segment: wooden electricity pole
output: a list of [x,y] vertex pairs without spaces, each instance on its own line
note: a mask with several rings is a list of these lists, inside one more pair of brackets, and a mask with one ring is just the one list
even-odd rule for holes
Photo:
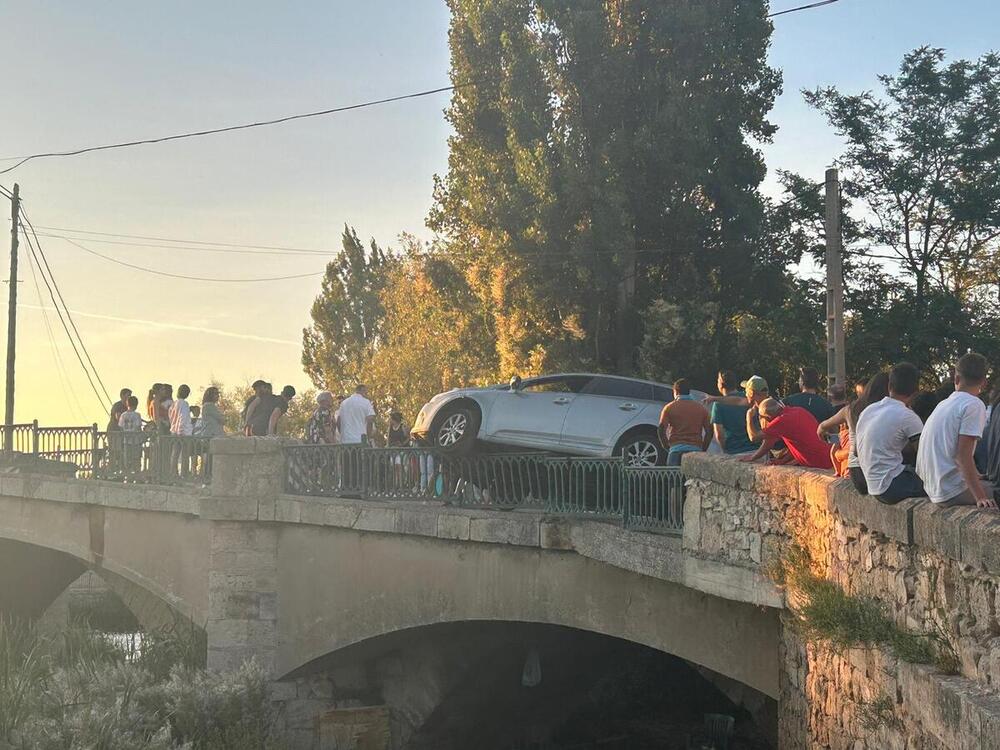
[[826,286],[828,384],[846,384],[845,336],[844,332],[842,254],[840,184],[837,168],[826,169],[825,185]]
[[4,450],[10,453],[13,449],[15,366],[16,320],[18,273],[18,257],[19,193],[19,185],[14,183],[11,201],[11,239],[10,262],[7,342],[5,411]]

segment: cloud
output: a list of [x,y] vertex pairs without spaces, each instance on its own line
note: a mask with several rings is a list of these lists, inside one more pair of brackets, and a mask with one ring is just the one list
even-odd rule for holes
[[[301,341],[287,340],[253,334],[229,331],[206,327],[174,323],[170,323],[84,312],[76,310],[70,310],[71,314],[76,316],[95,319],[153,327],[163,329],[206,334],[259,342],[301,347]],[[54,307],[29,304],[18,304],[19,308],[49,312],[56,312]]]

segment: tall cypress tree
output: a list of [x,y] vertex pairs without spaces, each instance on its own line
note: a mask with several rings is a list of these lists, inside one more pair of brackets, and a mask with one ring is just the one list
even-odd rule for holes
[[757,188],[765,173],[762,158],[747,140],[767,141],[775,129],[765,118],[780,87],[780,77],[765,61],[771,27],[763,0],[450,0],[452,80],[457,87],[447,114],[453,130],[447,176],[438,180],[430,222],[464,263],[471,286],[492,318],[502,373],[585,366],[628,373],[636,370],[647,310],[666,301],[678,304],[679,315],[709,323],[704,335],[716,353],[726,345],[727,323],[746,301],[760,264],[763,211]]

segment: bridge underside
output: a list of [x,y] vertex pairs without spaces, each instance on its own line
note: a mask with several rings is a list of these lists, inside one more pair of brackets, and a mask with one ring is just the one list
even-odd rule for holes
[[470,621],[531,623],[561,626],[622,639],[680,657],[749,686],[772,698],[778,696],[778,612],[708,595],[671,582],[637,574],[569,552],[503,545],[461,542],[425,537],[369,533],[333,528],[290,526],[281,528],[277,543],[279,592],[277,674],[289,674],[320,657],[374,638],[429,625]]

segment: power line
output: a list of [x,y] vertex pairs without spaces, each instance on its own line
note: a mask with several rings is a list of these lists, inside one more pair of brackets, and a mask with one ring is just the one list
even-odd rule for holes
[[138,235],[69,228],[38,225],[37,228],[41,230],[107,237],[122,239],[134,239],[191,245],[224,247],[231,248],[267,250],[329,255],[338,252],[335,250],[293,247],[285,246],[260,245],[241,243],[170,238],[160,236]]
[[[62,391],[68,405],[72,407],[76,415],[83,415],[83,408],[73,387],[64,363],[55,338],[46,308],[44,306],[36,268],[37,264],[32,253],[28,253],[28,264],[39,305],[51,352]],[[72,395],[72,403],[69,402]]]
[[[419,98],[456,90],[463,87],[474,85],[475,82],[468,82],[390,97],[315,111],[284,116],[272,119],[163,136],[75,149],[63,151],[41,152],[20,157],[1,157],[0,161],[17,161],[13,165],[0,171],[0,175],[8,173],[30,161],[43,158],[66,157],[101,151],[161,143],[262,127],[268,127],[293,121],[324,116],[391,103]],[[771,18],[833,4],[840,0],[823,0],[773,13],[766,17]]]
[[87,253],[119,265],[143,272],[166,277],[184,280],[208,282],[231,283],[247,283],[281,281],[313,277],[325,275],[324,271],[273,277],[251,278],[220,278],[192,276],[163,271],[133,264],[108,256],[86,247],[74,240],[64,236],[63,240]]
[[[29,247],[29,251],[35,259],[35,263],[39,270],[43,281],[45,285],[63,328],[70,342],[77,359],[90,385],[92,390],[100,403],[103,410],[108,407],[97,388],[93,378],[78,350],[76,342],[70,332],[70,328],[67,324],[53,290],[53,285],[43,270],[43,265],[38,260],[38,254],[41,255],[41,248],[39,244],[37,256],[35,245],[29,235],[25,233],[25,239]],[[49,270],[49,275],[52,276],[46,260],[44,267]],[[68,308],[65,313],[68,315]],[[79,345],[83,345],[81,340]],[[59,296],[61,300],[61,293]]]
[[216,128],[194,131],[171,135],[82,148],[66,151],[37,153],[21,157],[15,164],[0,171],[0,175],[10,172],[30,161],[43,158],[76,156],[87,153],[144,145],[155,144],[261,127],[267,127],[298,120],[323,116],[401,101],[419,98],[454,90],[457,86],[446,86],[433,89],[316,111],[285,116],[272,119]]
[[767,16],[768,18],[772,18],[788,14],[820,7],[833,4],[840,1],[838,0],[822,0],[820,1],[772,13]]

